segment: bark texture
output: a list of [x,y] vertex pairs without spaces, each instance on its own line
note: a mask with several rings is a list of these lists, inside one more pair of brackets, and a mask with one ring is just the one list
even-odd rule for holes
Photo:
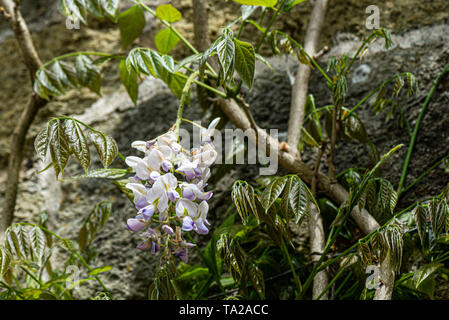
[[[298,68],[292,90],[292,95],[288,133],[288,144],[293,147],[300,157],[297,146],[301,136],[301,131],[303,124],[305,113],[305,103],[308,92],[311,69],[308,65],[300,64]],[[318,51],[318,46],[319,38],[325,16],[328,0],[317,0],[312,11],[305,39],[304,49],[311,57],[315,56]]]
[[[3,212],[0,221],[0,234],[4,235],[4,231],[12,224],[17,196],[18,185],[20,180],[20,172],[26,135],[39,109],[45,105],[47,101],[41,98],[33,92],[32,92],[28,102],[23,111],[11,138],[11,143],[10,154],[8,162],[8,178],[3,208]],[[11,0],[0,0],[0,4],[4,9],[4,14],[11,26],[13,30],[25,64],[27,67],[30,75],[31,85],[33,84],[35,78],[35,74],[42,64],[32,41],[27,25],[20,12],[16,3]]]

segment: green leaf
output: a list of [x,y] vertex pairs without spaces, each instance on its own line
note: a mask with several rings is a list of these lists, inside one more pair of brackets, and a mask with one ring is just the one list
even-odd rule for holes
[[261,33],[265,33],[266,32],[266,28],[260,25],[260,24],[255,21],[251,19],[248,19],[247,22],[251,24],[257,28]]
[[89,276],[95,276],[101,273],[103,273],[111,270],[114,268],[111,266],[104,266],[106,267],[97,268],[93,270],[88,273]]
[[114,22],[117,22],[117,18],[119,10],[120,0],[59,0],[58,4],[58,8],[61,13],[66,16],[81,20],[85,24],[87,24],[87,13],[91,14],[98,19],[102,19],[104,15],[105,15]]
[[123,177],[130,173],[127,169],[112,169],[106,168],[108,169],[101,168],[103,169],[97,169],[91,170],[82,175],[77,176],[64,179],[63,181],[71,181],[83,179],[88,178],[112,179],[118,179]]
[[113,184],[117,186],[120,190],[130,201],[134,206],[134,197],[133,193],[130,189],[126,188],[126,184],[130,183],[131,181],[127,179],[122,179],[124,180],[119,180],[109,181]]
[[140,6],[134,4],[134,6],[120,14],[118,20],[122,45],[122,49],[126,49],[128,47],[139,37],[145,26],[146,22],[144,13]]
[[200,60],[203,54],[202,53],[199,53],[192,55],[185,58],[178,63],[175,70],[176,71],[180,70],[181,68],[194,62]]
[[418,82],[416,78],[413,74],[409,73],[406,73],[408,86],[407,96],[411,96],[416,94],[418,87]]
[[79,88],[79,83],[77,78],[76,71],[74,67],[63,61],[58,60],[51,64],[51,72],[55,75],[56,79],[59,83],[58,87],[63,89],[65,91],[69,88]]
[[59,0],[58,4],[58,8],[61,13],[66,16],[81,20],[85,25],[87,23],[86,12],[87,14],[86,9],[84,6],[83,0]]
[[311,147],[317,147],[321,146],[319,144],[307,130],[303,127],[302,126],[301,132],[302,130],[301,138],[302,142],[306,144]]
[[157,7],[156,12],[157,17],[170,23],[173,23],[178,21],[181,20],[182,16],[181,12],[180,12],[170,4],[164,4],[166,5],[161,5]]
[[[164,81],[175,96],[179,99],[182,97],[182,93],[187,80],[183,74],[179,72],[176,72],[172,74],[168,74]],[[187,100],[190,101],[190,99]],[[186,103],[189,104],[189,102]]]
[[150,57],[151,52],[141,49],[133,49],[129,54],[125,62],[126,66],[129,71],[133,70],[140,74],[142,73],[146,75],[152,75],[156,78],[152,65]]
[[257,265],[253,264],[251,264],[248,269],[248,273],[249,279],[253,286],[256,290],[260,298],[261,299],[265,299],[265,288],[264,275],[262,271]]
[[236,70],[251,91],[253,83],[255,70],[255,62],[256,58],[255,55],[255,51],[253,47],[250,43],[244,42],[234,38],[235,50],[235,68]]
[[301,3],[307,1],[305,0],[290,0],[286,5],[284,9],[284,11],[288,12],[289,11],[295,6]]
[[203,77],[204,73],[204,69],[206,64],[207,59],[212,55],[214,51],[216,51],[218,44],[221,42],[222,38],[223,37],[220,37],[212,43],[210,47],[204,52],[200,60],[199,67],[200,72],[200,76]]
[[422,285],[424,281],[438,271],[439,268],[444,266],[444,264],[435,261],[425,265],[418,270],[414,273],[413,280],[417,289],[419,289]]
[[241,8],[241,15],[242,21],[243,21],[247,20],[258,7],[256,6],[250,6],[242,5]]
[[100,159],[104,167],[107,168],[112,162],[118,154],[118,148],[115,140],[111,137],[101,132],[91,132],[90,137],[100,157]]
[[343,122],[343,127],[345,136],[351,139],[361,143],[367,143],[368,141],[368,136],[365,128],[364,125],[360,119],[356,114],[352,113],[350,116],[345,118]]
[[79,231],[78,236],[78,243],[81,251],[82,251],[87,247],[89,234],[87,228],[85,224],[83,224],[83,225]]
[[50,133],[49,148],[52,161],[55,171],[57,178],[60,173],[62,174],[65,167],[68,161],[70,154],[70,150],[69,143],[66,137],[63,123],[58,118],[50,123]]
[[248,217],[251,212],[257,217],[257,211],[255,203],[254,191],[253,187],[244,181],[238,180],[233,184],[231,196],[233,201],[240,216],[244,224],[247,222]]
[[45,251],[45,249],[47,245],[46,236],[42,229],[36,226],[32,227],[31,227],[28,233],[29,237],[30,251],[33,257],[33,260],[36,261],[41,262],[43,259]]
[[176,278],[176,280],[189,280],[193,278],[200,278],[208,275],[209,273],[209,268],[198,267],[194,267],[187,270]]
[[179,72],[175,72],[175,64],[173,58],[167,55],[161,56],[157,51],[146,49],[136,49],[131,51],[126,60],[126,66],[128,69],[132,68],[138,72],[153,76],[162,80],[179,99],[182,95],[182,92],[187,80],[185,75]]
[[15,255],[20,259],[26,260],[28,258],[29,248],[28,238],[26,230],[20,225],[13,225],[6,230],[5,235],[5,246],[11,253]]
[[88,12],[98,19],[102,19],[103,17],[103,11],[100,5],[97,0],[85,0],[85,6]]
[[40,96],[45,99],[49,100],[49,96],[57,96],[63,93],[58,87],[60,83],[56,80],[56,76],[48,70],[44,69],[39,69],[36,73],[36,78],[33,87],[34,91]]
[[221,77],[221,84],[227,81],[233,75],[235,62],[235,44],[232,35],[232,31],[225,29],[222,39],[218,44],[216,48],[220,65]]
[[271,65],[264,57],[259,54],[256,53],[255,55],[256,59],[263,63],[264,64],[272,71],[274,71],[273,67]]
[[405,83],[403,77],[398,75],[396,78],[393,90],[393,95],[398,96]]
[[64,132],[70,149],[70,153],[73,153],[80,163],[83,168],[86,173],[90,163],[90,153],[88,144],[87,139],[79,125],[76,121],[70,120],[66,120],[64,123]]
[[50,136],[49,137],[50,131],[50,126],[48,125],[43,129],[42,129],[36,137],[34,144],[35,150],[41,160],[44,162],[46,158]]
[[129,96],[134,104],[135,105],[137,104],[138,94],[138,79],[136,71],[133,69],[128,69],[126,66],[126,62],[125,60],[121,60],[119,67],[120,78],[127,91]]
[[154,40],[156,47],[158,51],[164,54],[167,54],[172,51],[174,47],[178,44],[180,40],[178,36],[170,29],[163,29],[155,36]]
[[277,4],[278,0],[233,0],[236,2],[243,5],[254,6],[273,7]]
[[314,202],[319,211],[319,207],[309,188],[307,186],[298,176],[294,175],[285,176],[286,180],[286,186],[282,198],[281,208],[285,215],[289,218],[291,212],[294,217],[297,224],[301,222],[305,215],[307,215],[310,206],[310,202]]
[[283,177],[279,177],[272,181],[272,183],[266,187],[261,197],[261,201],[262,205],[265,210],[265,212],[267,212],[281,194],[287,182],[287,178]]
[[98,68],[97,68],[87,56],[83,55],[78,55],[76,59],[75,67],[78,80],[81,85],[86,87],[95,93],[101,95],[100,91],[102,78]]
[[98,0],[99,3],[104,11],[105,15],[114,22],[117,22],[118,18],[120,4],[120,0]]
[[2,279],[2,278],[9,269],[11,261],[11,255],[9,251],[5,248],[1,246],[0,247],[0,279]]
[[93,242],[96,233],[98,233],[104,226],[110,215],[112,208],[111,202],[103,201],[98,203],[88,215],[79,231],[78,236],[78,242],[80,246],[80,250],[82,251]]

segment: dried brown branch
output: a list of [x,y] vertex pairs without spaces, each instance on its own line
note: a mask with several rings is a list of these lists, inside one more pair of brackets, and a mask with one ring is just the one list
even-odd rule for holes
[[[312,262],[315,264],[320,259],[320,255],[313,253],[322,253],[325,249],[326,237],[323,225],[323,220],[315,205],[313,203],[310,210],[309,228],[310,244],[310,250],[312,253]],[[316,274],[313,282],[312,299],[316,300],[327,286],[328,284],[328,274],[326,269]],[[314,170],[314,176],[312,177],[311,188],[312,193],[316,198],[316,187],[321,160],[325,150],[326,150],[326,144],[323,144],[318,151],[317,158]],[[327,291],[321,296],[320,300],[328,300],[328,293]]]
[[[18,123],[13,132],[11,139],[11,143],[10,154],[8,164],[8,178],[3,207],[3,212],[0,221],[0,233],[2,234],[13,221],[17,195],[21,166],[26,135],[32,122],[34,119],[39,109],[48,102],[32,92],[29,100],[22,113]],[[4,14],[7,18],[13,30],[23,58],[29,72],[32,86],[36,72],[42,64],[32,41],[27,25],[20,12],[16,3],[12,0],[0,0],[0,3],[4,9]]]
[[[292,96],[288,129],[288,143],[300,157],[297,147],[301,136],[301,130],[303,125],[305,114],[305,102],[307,97],[310,77],[311,73],[311,67],[300,63],[292,89]],[[311,57],[315,56],[318,52],[318,47],[319,37],[325,16],[328,0],[317,0],[312,11],[308,28],[306,34],[304,49]]]
[[[305,114],[305,105],[308,92],[309,81],[311,73],[311,67],[300,63],[292,89],[292,97],[288,130],[288,142],[300,160],[300,153],[297,147],[300,140]],[[321,29],[324,21],[328,0],[317,0],[312,11],[308,28],[306,34],[304,46],[304,50],[311,56],[322,55],[326,48],[318,52],[318,45]],[[311,252],[322,252],[325,246],[326,238],[324,231],[323,222],[319,213],[316,208],[312,208],[309,228]],[[313,284],[313,299],[317,298],[327,285],[328,281],[327,271],[323,270],[315,276]],[[315,168],[318,169],[323,152],[320,148],[320,154]],[[315,172],[312,183],[312,189],[316,188],[316,175],[318,171]],[[320,256],[314,255],[312,258],[314,263],[318,261]],[[320,299],[327,300],[327,292]]]
[[210,45],[208,17],[208,0],[192,0],[194,13],[194,32],[195,42],[196,48],[200,51],[206,51]]

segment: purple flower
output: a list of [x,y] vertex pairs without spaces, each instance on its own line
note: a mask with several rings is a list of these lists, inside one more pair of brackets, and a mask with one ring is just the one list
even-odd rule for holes
[[188,216],[187,216],[183,218],[182,229],[184,231],[189,231],[193,230],[194,226],[194,223],[192,219]]
[[133,232],[139,231],[143,230],[146,226],[146,225],[145,221],[138,219],[128,219],[127,222],[127,229]]
[[146,220],[152,219],[151,218],[155,212],[155,206],[151,204],[141,209],[139,212],[143,217]]
[[148,241],[146,241],[142,243],[138,244],[136,248],[143,251],[147,251],[149,250],[151,246],[151,242],[147,240]]
[[160,247],[156,242],[152,242],[151,253],[154,254],[158,252],[160,248]]
[[167,234],[172,235],[174,234],[174,230],[169,226],[164,224],[162,227],[162,230]]
[[187,248],[183,248],[181,249],[174,254],[175,257],[179,257],[183,262],[187,264],[188,262],[188,253]]

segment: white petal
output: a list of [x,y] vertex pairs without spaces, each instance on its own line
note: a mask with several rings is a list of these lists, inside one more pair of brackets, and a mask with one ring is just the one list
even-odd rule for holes
[[209,209],[209,205],[208,205],[207,201],[202,201],[199,206],[199,217],[201,220],[205,220],[207,218],[207,214]]
[[146,157],[145,158],[146,161],[149,167],[150,167],[154,170],[159,171],[163,158],[163,156],[161,152],[160,151],[156,149],[152,149],[148,156]]
[[134,141],[131,145],[131,147],[135,148],[140,151],[143,152],[145,152],[147,148],[146,147],[146,142],[144,141]]
[[189,200],[185,199],[179,199],[176,205],[176,212],[178,217],[183,217],[186,211],[189,216],[193,218],[197,215],[198,209],[198,205],[195,203]]
[[168,173],[163,176],[164,178],[164,182],[170,187],[174,189],[177,187],[177,179],[172,173]]

